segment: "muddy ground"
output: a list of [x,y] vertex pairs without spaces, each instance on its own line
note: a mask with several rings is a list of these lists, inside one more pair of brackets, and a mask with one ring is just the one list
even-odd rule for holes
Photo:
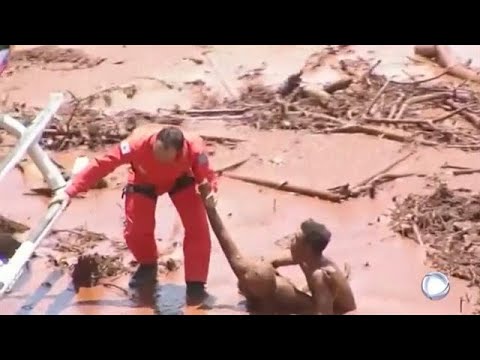
[[[351,280],[358,304],[357,314],[469,314],[476,310],[475,234],[471,227],[477,218],[446,209],[446,213],[454,213],[445,225],[434,216],[427,223],[418,217],[418,202],[427,210],[430,199],[442,182],[465,197],[448,201],[461,204],[479,189],[478,174],[454,175],[452,167],[477,168],[477,128],[461,109],[477,114],[476,86],[448,76],[429,82],[417,82],[444,72],[430,60],[413,55],[413,46],[100,46],[66,46],[42,48],[19,45],[9,69],[0,80],[2,110],[30,121],[52,91],[68,91],[67,102],[45,133],[42,144],[68,173],[76,156],[101,151],[104,144],[114,143],[129,135],[134,128],[154,128],[171,123],[201,134],[207,140],[215,169],[221,170],[233,164],[244,163],[221,177],[219,210],[240,246],[253,255],[273,256],[285,248],[281,239],[294,231],[301,221],[310,216],[325,223],[335,235],[327,254],[352,268]],[[12,293],[1,301],[0,314],[246,314],[244,304],[236,289],[236,282],[215,240],[208,288],[212,297],[201,308],[185,307],[181,259],[182,227],[170,201],[163,197],[158,204],[156,231],[161,262],[161,282],[155,294],[133,294],[126,291],[127,275],[135,266],[123,243],[121,187],[126,169],[122,168],[107,178],[107,188],[92,191],[85,198],[76,200],[55,226],[56,230],[45,242]],[[1,215],[32,227],[45,210],[48,199],[38,195],[45,186],[34,166],[26,159],[0,186]],[[428,301],[419,290],[422,276],[433,267],[451,274],[452,288],[447,298],[438,302]],[[74,265],[85,252],[112,266],[101,268],[95,278],[78,289],[73,285]],[[471,67],[479,67],[478,46],[454,46],[455,51],[465,60],[472,58]],[[302,276],[296,268],[281,270],[303,287]],[[15,140],[2,133],[1,152],[7,152]],[[403,101],[424,96],[430,97],[402,109]],[[293,194],[294,189],[334,201]],[[328,85],[347,83],[346,89],[330,89]],[[278,189],[248,183],[244,180],[272,185]],[[303,70],[300,82],[292,76]],[[463,250],[470,256],[459,262]]]

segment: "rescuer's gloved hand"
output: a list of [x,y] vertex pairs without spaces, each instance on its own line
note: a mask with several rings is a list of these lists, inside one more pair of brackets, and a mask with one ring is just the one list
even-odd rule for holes
[[199,191],[205,206],[211,208],[215,208],[217,203],[217,198],[216,193],[206,178],[199,186]]
[[57,189],[55,192],[53,197],[48,206],[51,207],[51,206],[56,204],[60,204],[66,201],[69,204],[71,200],[70,196],[67,194],[66,189],[64,186],[63,188]]

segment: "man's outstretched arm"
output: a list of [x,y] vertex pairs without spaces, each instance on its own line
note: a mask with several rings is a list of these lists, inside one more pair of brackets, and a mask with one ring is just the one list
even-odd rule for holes
[[143,142],[142,140],[133,141],[125,140],[119,144],[112,147],[103,155],[97,157],[90,161],[86,168],[73,177],[71,183],[65,190],[69,197],[74,197],[80,193],[88,191],[92,186],[121,165],[131,162],[136,156]]

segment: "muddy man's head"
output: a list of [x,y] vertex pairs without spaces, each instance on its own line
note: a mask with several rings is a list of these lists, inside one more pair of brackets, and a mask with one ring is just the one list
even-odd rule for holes
[[294,260],[301,262],[309,258],[321,256],[330,241],[331,235],[330,231],[323,225],[311,219],[308,219],[301,224],[301,231],[296,234],[291,246],[291,253]]
[[178,128],[171,126],[164,128],[157,134],[153,149],[155,158],[161,162],[173,162],[176,158],[179,152],[181,152],[183,148],[185,139],[182,131]]

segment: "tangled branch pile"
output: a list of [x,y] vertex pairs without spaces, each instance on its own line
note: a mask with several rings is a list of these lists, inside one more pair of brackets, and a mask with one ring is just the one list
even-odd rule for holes
[[440,184],[430,196],[410,195],[402,202],[397,203],[397,207],[391,215],[393,230],[403,236],[413,239],[425,247],[427,258],[433,267],[452,276],[469,281],[471,286],[480,287],[480,194],[465,194],[464,192],[451,190],[444,184]]
[[[28,68],[35,65],[42,64],[44,69],[51,70],[69,70],[89,68],[97,66],[106,60],[105,58],[90,56],[82,50],[69,48],[61,48],[57,46],[46,45],[24,50],[16,50],[12,52],[9,65],[8,72],[12,72],[21,69]],[[69,64],[68,67],[59,69],[51,68],[50,64],[60,64],[58,63]]]
[[[117,143],[130,135],[137,125],[148,122],[176,125],[182,122],[177,117],[146,112],[134,109],[108,114],[99,107],[93,107],[92,103],[99,99],[109,99],[109,92],[117,90],[112,88],[89,96],[85,98],[79,99],[72,94],[70,100],[62,106],[54,117],[49,126],[44,132],[40,144],[46,149],[59,151],[84,145],[93,150],[98,146]],[[24,104],[15,103],[8,109],[4,109],[5,112],[28,123],[33,120],[41,109],[28,107]],[[128,97],[135,93],[134,86],[120,88]]]
[[[248,122],[262,129],[282,128],[287,129],[308,129],[317,133],[362,133],[404,143],[415,142],[427,146],[434,146],[444,144],[448,147],[467,149],[480,148],[480,143],[477,139],[480,128],[480,102],[476,94],[464,84],[456,88],[440,85],[427,85],[429,79],[404,83],[391,81],[380,75],[374,75],[366,62],[362,60],[348,62],[340,61],[340,66],[350,77],[324,86],[301,83],[302,72],[292,75],[277,91],[261,86],[249,86],[238,100],[227,102],[226,106],[233,108],[243,108],[249,106],[246,116],[250,115]],[[447,124],[448,119],[452,120]]]
[[[431,82],[441,76],[410,82],[399,82],[374,74],[375,65],[361,59],[350,59],[336,60],[327,64],[325,60],[341,50],[329,48],[322,52],[311,55],[300,72],[291,75],[277,90],[260,85],[250,85],[235,100],[226,100],[214,108],[206,104],[199,109],[184,111],[177,108],[165,113],[150,113],[132,109],[108,115],[102,108],[112,105],[112,92],[123,92],[127,98],[132,98],[139,92],[135,85],[111,87],[81,99],[71,94],[72,98],[59,112],[43,136],[42,145],[50,150],[62,150],[83,145],[92,148],[106,144],[116,143],[125,138],[141,123],[149,122],[178,125],[187,119],[214,118],[233,122],[237,120],[254,126],[260,129],[307,129],[316,133],[341,133],[348,134],[359,133],[405,143],[416,143],[426,146],[442,145],[465,150],[480,149],[480,143],[477,139],[480,131],[480,99],[466,83],[454,87]],[[321,66],[330,66],[343,74],[339,80],[328,84],[304,83],[303,76]],[[23,105],[17,105],[12,111],[14,116],[32,120],[40,109],[28,109]],[[454,70],[450,67],[439,75],[444,75]]]

